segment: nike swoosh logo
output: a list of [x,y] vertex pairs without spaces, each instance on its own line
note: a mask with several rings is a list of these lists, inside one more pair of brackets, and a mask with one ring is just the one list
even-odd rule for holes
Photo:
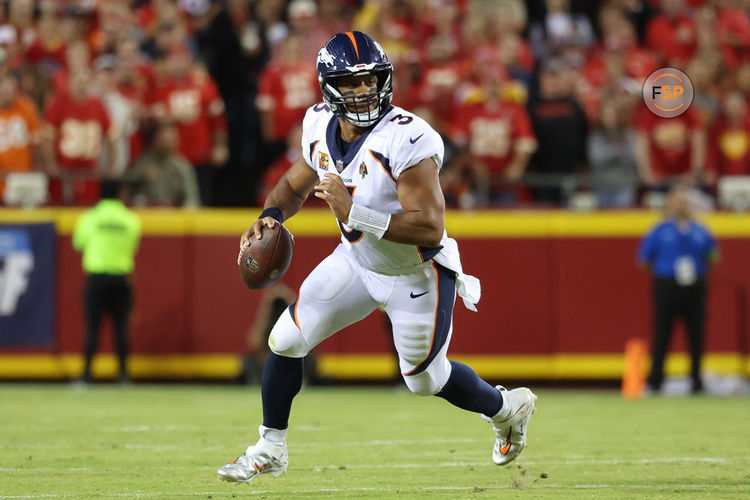
[[417,298],[424,295],[428,293],[427,291],[419,294],[417,294],[415,295],[413,291],[412,293],[411,291],[410,296],[412,299]]
[[510,429],[507,437],[506,440],[506,445],[500,448],[499,450],[502,455],[507,455],[510,449],[511,445],[510,438],[511,434],[511,430]]
[[409,140],[411,144],[413,144],[417,142],[424,134],[425,133],[421,134],[415,138],[410,138]]

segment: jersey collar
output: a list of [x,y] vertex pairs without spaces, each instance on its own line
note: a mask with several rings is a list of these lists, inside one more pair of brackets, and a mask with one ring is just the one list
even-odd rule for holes
[[336,136],[339,132],[340,127],[337,115],[332,115],[327,126],[326,135],[326,142],[329,153],[336,164],[342,163],[342,172],[356,156],[367,137],[380,123],[382,119],[389,113],[392,107],[388,109],[375,124],[365,130],[363,134],[353,143],[350,146],[345,156],[341,154],[336,140]]

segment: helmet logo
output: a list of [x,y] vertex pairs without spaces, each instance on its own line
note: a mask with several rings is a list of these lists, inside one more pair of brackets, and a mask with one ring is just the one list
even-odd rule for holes
[[327,154],[323,152],[319,152],[319,164],[321,169],[324,170],[328,170],[329,158]]
[[318,64],[322,63],[329,67],[334,66],[335,60],[324,46],[318,53],[317,62]]

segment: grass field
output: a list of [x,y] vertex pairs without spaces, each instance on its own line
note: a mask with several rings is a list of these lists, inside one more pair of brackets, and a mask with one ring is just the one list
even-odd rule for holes
[[290,471],[278,478],[263,475],[250,485],[234,485],[218,481],[215,468],[241,454],[249,443],[255,441],[260,420],[260,397],[258,388],[215,386],[96,386],[81,391],[62,385],[0,385],[0,498],[229,498],[242,496],[288,498],[343,497],[458,498],[750,498],[750,398],[653,398],[627,402],[611,391],[538,391],[537,413],[529,424],[529,445],[516,462],[502,469],[489,460],[493,441],[490,426],[472,414],[455,409],[439,398],[420,398],[398,388],[305,388],[295,402],[289,437]]

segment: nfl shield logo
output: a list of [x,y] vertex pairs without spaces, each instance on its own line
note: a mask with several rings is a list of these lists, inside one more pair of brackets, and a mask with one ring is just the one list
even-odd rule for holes
[[250,255],[248,255],[245,260],[244,265],[249,271],[253,273],[257,273],[258,272],[260,268],[260,264],[259,263],[255,258]]
[[328,170],[329,158],[327,154],[323,152],[319,152],[319,164],[321,169],[324,170]]

